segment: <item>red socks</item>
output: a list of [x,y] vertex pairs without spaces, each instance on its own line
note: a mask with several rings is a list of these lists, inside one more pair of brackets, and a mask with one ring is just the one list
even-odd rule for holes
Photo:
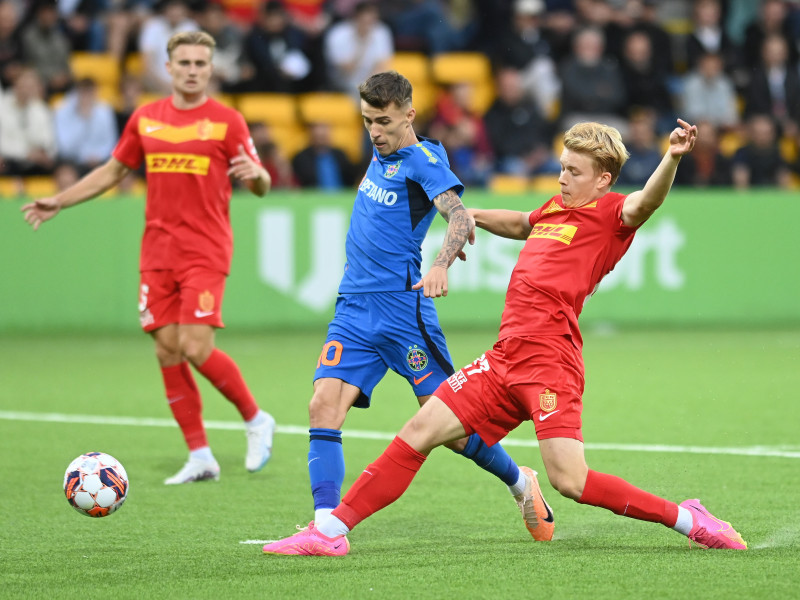
[[424,455],[415,450],[399,437],[395,438],[380,457],[373,463],[368,466],[355,482],[333,513],[339,519],[351,530],[364,519],[398,499],[408,487],[426,459]]
[[673,527],[677,521],[678,513],[678,506],[674,503],[654,495],[636,487],[618,477],[611,475],[589,470],[583,493],[578,502],[584,504],[605,508],[617,514],[641,520],[660,523],[668,527]]
[[200,395],[189,366],[188,362],[184,361],[177,365],[161,368],[168,403],[175,419],[181,429],[190,451],[208,446],[206,435],[202,419],[202,404]]
[[225,397],[235,405],[244,420],[248,421],[255,417],[258,412],[259,408],[244,380],[238,367],[231,357],[215,347],[207,360],[196,369],[213,384]]

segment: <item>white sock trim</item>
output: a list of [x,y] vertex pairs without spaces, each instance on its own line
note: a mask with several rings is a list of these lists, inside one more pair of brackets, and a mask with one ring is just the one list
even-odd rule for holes
[[674,530],[688,536],[693,526],[693,518],[691,512],[686,508],[679,506],[679,514],[676,523],[673,527]]
[[315,528],[326,536],[332,538],[341,535],[345,535],[350,532],[349,528],[340,520],[331,514],[319,524],[315,522]]
[[517,482],[512,486],[508,486],[510,493],[515,496],[523,493],[525,489],[527,481],[527,478],[524,472],[519,468],[519,474]]

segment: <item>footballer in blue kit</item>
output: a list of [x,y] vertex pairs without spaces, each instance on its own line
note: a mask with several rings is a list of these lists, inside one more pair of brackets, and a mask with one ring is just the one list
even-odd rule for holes
[[454,372],[432,299],[411,288],[421,280],[421,245],[437,212],[432,199],[449,190],[461,195],[464,186],[450,170],[446,153],[438,141],[419,138],[420,142],[404,148],[384,158],[376,150],[356,197],[346,241],[347,260],[333,319],[315,377],[336,377],[358,387],[361,393],[354,406],[367,407],[373,389],[390,368],[407,379],[418,397],[431,394],[442,381]]
[[[447,269],[458,258],[464,259],[463,246],[473,238],[474,222],[459,199],[465,188],[450,169],[446,152],[440,142],[415,135],[411,85],[405,77],[393,71],[372,75],[359,87],[362,117],[374,147],[372,160],[358,188],[346,241],[346,262],[334,314],[315,370],[313,395],[309,407],[310,428],[309,473],[317,522],[339,505],[345,469],[341,429],[350,407],[369,408],[372,391],[390,368],[407,379],[421,406],[454,371],[432,298],[447,296]],[[476,434],[447,445],[501,479],[515,498],[527,525],[537,522],[532,498],[539,490],[534,471],[517,465],[500,445],[487,446]],[[421,245],[437,212],[448,222],[443,245],[427,273],[421,273]]]

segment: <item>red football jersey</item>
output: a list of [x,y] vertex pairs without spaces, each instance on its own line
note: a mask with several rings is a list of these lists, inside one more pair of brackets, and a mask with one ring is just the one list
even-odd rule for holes
[[569,334],[578,347],[582,347],[582,338],[578,326],[578,319],[587,296],[593,292],[600,281],[619,261],[632,242],[636,229],[624,225],[621,219],[622,206],[626,195],[610,192],[600,199],[578,208],[565,208],[560,194],[554,197],[540,208],[531,213],[529,221],[533,228],[521,252],[510,281],[500,328],[500,338]]
[[255,162],[260,163],[245,121],[240,113],[211,99],[195,109],[183,110],[176,109],[170,97],[139,107],[128,120],[112,156],[131,169],[138,169],[144,159],[146,169],[147,191],[145,223],[140,260],[140,270],[183,269],[197,266],[228,273],[233,249],[233,242],[229,216],[229,206],[232,188],[227,172],[232,158],[238,154],[240,144]]

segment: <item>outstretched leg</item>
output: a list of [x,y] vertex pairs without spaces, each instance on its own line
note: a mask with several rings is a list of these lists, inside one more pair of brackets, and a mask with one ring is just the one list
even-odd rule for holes
[[466,436],[463,427],[453,412],[440,400],[434,397],[408,422],[380,457],[363,471],[339,505],[329,517],[319,522],[312,522],[308,528],[288,538],[264,546],[263,551],[270,554],[341,556],[347,553],[349,545],[344,536],[362,520],[398,499],[408,487],[432,449],[439,445]]
[[617,514],[640,520],[660,523],[682,533],[704,547],[746,549],[746,544],[738,533],[727,523],[716,519],[696,500],[684,502],[680,505],[645,491],[616,476],[593,471],[586,465],[582,441],[566,438],[540,439],[540,451],[551,485],[563,495],[580,503],[605,508]]

